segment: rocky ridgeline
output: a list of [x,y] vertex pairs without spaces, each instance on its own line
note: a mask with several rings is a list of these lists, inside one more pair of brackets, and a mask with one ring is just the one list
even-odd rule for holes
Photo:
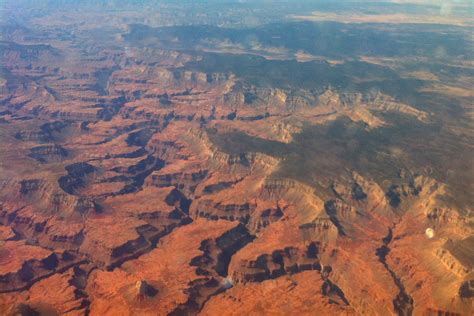
[[447,267],[454,273],[459,276],[464,277],[469,274],[472,270],[472,268],[464,266],[460,261],[447,250],[443,248],[436,250],[436,255],[446,267]]
[[307,270],[316,270],[321,271],[321,265],[318,256],[319,248],[317,244],[312,243],[304,250],[291,247],[276,250],[270,254],[263,254],[254,260],[240,262],[240,266],[232,274],[232,279],[238,282],[260,282],[267,279],[276,278],[286,274],[293,274]]
[[202,143],[212,154],[212,160],[224,165],[230,166],[239,165],[252,169],[255,165],[259,164],[263,167],[269,167],[278,163],[278,159],[272,157],[261,153],[256,152],[250,153],[244,153],[236,155],[227,154],[219,149],[215,144],[211,142],[206,132],[202,130],[189,129],[188,134]]
[[276,206],[260,210],[259,215],[255,214],[251,217],[248,223],[249,231],[257,233],[266,227],[279,220],[284,216],[284,208],[277,204]]
[[[0,276],[0,293],[5,293],[19,291],[27,289],[35,283],[52,275],[66,270],[85,261],[79,257],[70,252],[56,253],[53,252],[48,255],[44,255],[41,259],[32,259],[24,261],[21,265],[18,270],[5,273]],[[27,246],[18,242],[8,242],[3,245],[3,252],[14,251],[21,251],[26,247],[35,248],[32,246]]]
[[31,157],[42,163],[57,162],[61,161],[68,157],[69,153],[65,148],[59,145],[54,144],[54,145],[39,146],[31,148],[31,152],[30,157]]
[[148,185],[159,187],[165,187],[174,186],[178,188],[184,192],[188,194],[192,194],[198,184],[202,182],[207,176],[208,172],[207,170],[197,170],[194,172],[180,172],[168,173],[152,174],[148,183]]
[[215,239],[211,239],[203,240],[199,249],[203,254],[192,259],[189,265],[197,267],[196,272],[200,277],[188,285],[190,286],[186,291],[189,296],[188,301],[178,306],[171,314],[174,315],[191,314],[199,311],[210,297],[224,291],[233,285],[233,281],[228,275],[228,265],[233,255],[239,250],[254,239],[254,236],[250,235],[245,226],[240,224]]

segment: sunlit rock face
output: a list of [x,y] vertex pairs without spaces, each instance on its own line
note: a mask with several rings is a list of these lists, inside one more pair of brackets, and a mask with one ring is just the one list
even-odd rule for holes
[[50,1],[8,0],[0,5],[0,172],[0,315],[471,315],[474,284],[472,125],[473,77],[472,4],[460,0],[448,5],[398,3],[293,1],[284,2],[200,1],[187,5],[152,1]]

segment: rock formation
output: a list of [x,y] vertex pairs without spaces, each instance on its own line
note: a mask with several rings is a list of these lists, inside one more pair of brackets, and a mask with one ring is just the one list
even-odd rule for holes
[[[472,57],[464,51],[451,58],[418,56],[426,48],[408,49],[403,44],[414,31],[411,24],[393,32],[382,26],[387,38],[406,36],[389,45],[370,38],[377,25],[357,25],[358,35],[341,23],[323,25],[283,23],[235,28],[217,27],[243,18],[242,14],[227,21],[226,9],[190,15],[171,4],[162,4],[162,11],[128,10],[129,1],[124,1],[124,10],[94,9],[77,10],[67,1],[54,1],[65,9],[47,12],[36,5],[24,12],[10,2],[2,10],[16,12],[2,27],[0,46],[0,315],[265,315],[472,315],[474,298],[472,183],[472,99],[451,93],[472,82]],[[295,60],[292,45],[316,46],[312,35],[335,34],[326,50],[304,62]],[[422,44],[450,33],[446,54],[457,51],[461,27],[426,26]],[[439,73],[422,80],[406,79],[406,72],[415,62]],[[330,49],[341,37],[356,51],[350,54]],[[449,89],[429,94],[434,76]],[[264,10],[264,22],[273,21],[275,13]],[[24,23],[9,24],[24,16]],[[138,25],[144,21],[159,27]]]

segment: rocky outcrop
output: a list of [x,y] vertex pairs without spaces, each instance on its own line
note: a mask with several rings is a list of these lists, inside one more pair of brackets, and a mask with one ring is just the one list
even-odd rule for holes
[[[203,219],[199,219],[194,222],[177,229],[161,239],[158,247],[136,259],[128,261],[119,268],[107,272],[98,270],[94,271],[89,280],[87,289],[91,296],[91,313],[101,312],[105,309],[110,310],[110,303],[117,302],[112,308],[113,312],[123,310],[123,306],[119,302],[124,302],[129,310],[155,313],[158,309],[168,314],[173,312],[181,314],[187,312],[196,313],[209,296],[224,288],[223,278],[215,270],[219,255],[227,251],[237,251],[240,243],[246,244],[248,236],[244,228],[238,228],[236,224],[227,221],[209,222]],[[144,301],[136,301],[136,282],[145,280],[157,290],[156,296],[146,298]],[[184,262],[178,265],[176,260],[181,260]],[[115,290],[123,287],[124,291]],[[193,236],[191,239],[183,238]]]
[[148,155],[146,159],[140,160],[136,165],[128,166],[125,172],[117,168],[113,170],[117,171],[121,171],[126,174],[126,178],[130,181],[116,194],[126,194],[136,192],[140,190],[144,184],[147,177],[155,171],[160,169],[164,167],[165,161],[152,155]]
[[461,286],[459,290],[459,296],[464,299],[472,299],[474,296],[474,280],[470,279],[472,280],[468,280],[462,283]]
[[63,147],[58,145],[47,145],[43,146],[39,146],[31,148],[30,156],[39,162],[43,163],[56,162],[61,161],[66,158],[67,158],[69,154],[67,150]]
[[188,314],[192,314],[198,312],[209,298],[223,291],[232,286],[232,279],[227,277],[228,271],[228,266],[233,254],[239,250],[255,238],[249,233],[243,225],[239,224],[216,239],[206,240],[202,241],[199,249],[204,253],[192,259],[189,265],[197,267],[196,273],[202,277],[190,283],[190,288],[186,291],[190,294],[187,302],[177,307],[171,314],[175,315]]
[[321,270],[321,264],[318,256],[320,249],[320,244],[314,243],[310,243],[306,249],[301,249],[290,247],[273,251],[271,254],[263,254],[259,256],[254,260],[250,260],[241,262],[238,270],[234,270],[232,274],[232,279],[236,282],[260,282],[264,280],[276,278],[286,274],[293,274],[307,270]]
[[32,179],[28,180],[24,180],[20,181],[19,186],[20,184],[19,193],[24,196],[28,196],[32,197],[34,195],[39,194],[40,196],[46,193],[49,189],[47,181],[40,179]]
[[41,143],[45,143],[53,141],[53,140],[50,135],[44,132],[40,131],[41,132],[33,131],[21,131],[19,132],[18,132],[14,135],[16,139],[24,141],[31,141]]
[[318,218],[313,221],[309,223],[302,224],[299,229],[304,240],[321,240],[325,242],[331,242],[331,243],[335,242],[339,234],[339,231],[337,227],[330,218]]
[[[318,313],[326,315],[352,315],[356,313],[352,307],[339,302],[333,295],[329,297],[323,293],[324,282],[319,271],[313,270],[309,270],[290,276],[286,275],[281,277],[260,282],[241,284],[237,284],[233,287],[222,293],[212,297],[205,305],[200,314],[205,315],[209,315],[224,314],[231,310],[239,314],[258,314],[263,312],[272,314],[285,313],[286,311],[300,315],[309,315],[314,314],[316,309]],[[264,301],[265,307],[261,308]]]
[[[362,94],[361,93],[340,92],[330,88],[318,96],[318,105],[332,108],[338,111],[344,112],[348,109],[353,109],[357,110],[362,109],[367,109],[384,112],[397,112],[413,116],[422,121],[426,121],[430,115],[423,111],[417,109],[407,104],[402,103],[387,95],[385,95],[379,92]],[[370,116],[369,114],[367,123],[370,126],[378,127],[384,124],[382,122],[374,124],[372,122],[376,122]]]
[[213,220],[224,219],[232,221],[239,221],[243,223],[247,223],[250,218],[250,214],[255,210],[255,205],[250,203],[238,204],[226,204],[216,203],[212,200],[200,199],[194,205],[193,203],[192,213],[199,217],[208,218],[206,219]]
[[[5,293],[23,290],[28,288],[36,282],[49,276],[65,270],[81,261],[81,259],[69,252],[57,253],[51,252],[35,246],[31,246],[21,241],[8,241],[3,243],[2,248],[2,269],[0,275],[0,293]],[[24,257],[25,261],[18,261],[17,257],[12,254],[16,252],[19,253]]]
[[448,225],[454,225],[458,223],[459,223],[460,219],[458,212],[449,208],[443,207],[436,207],[426,212],[426,218],[431,222],[433,227],[442,227]]
[[154,173],[150,176],[150,180],[148,181],[148,185],[159,187],[165,187],[174,186],[179,189],[189,194],[193,192],[198,184],[202,182],[206,177],[209,171],[205,170],[197,170],[193,173],[190,169],[190,172],[179,172],[169,173],[164,170],[156,173]]
[[[252,232],[258,232],[266,227],[272,223],[277,221],[281,219],[284,215],[284,207],[277,204],[275,207],[266,208],[262,209],[257,209],[251,217],[249,221],[248,226]],[[258,212],[260,214],[254,214]]]
[[97,172],[97,169],[89,163],[81,162],[83,163],[77,163],[70,165],[66,166],[65,168],[68,174],[59,178],[58,181],[60,188],[65,192],[69,194],[74,195],[76,191],[86,186],[87,178]]
[[441,248],[436,251],[436,255],[450,271],[462,277],[467,275],[472,272],[473,266],[472,260],[472,255],[474,248],[474,237],[471,236],[463,240],[454,241],[452,240],[447,240],[445,244]]
[[141,280],[136,282],[135,286],[137,294],[137,300],[140,301],[144,300],[144,299],[153,297],[157,295],[158,291],[151,285],[145,280]]

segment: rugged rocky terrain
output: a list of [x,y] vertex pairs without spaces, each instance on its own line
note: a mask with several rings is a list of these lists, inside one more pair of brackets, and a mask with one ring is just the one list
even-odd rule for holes
[[[474,309],[473,168],[472,89],[474,74],[472,46],[469,27],[428,25],[404,39],[408,42],[427,35],[444,47],[443,56],[432,61],[430,43],[410,50],[406,43],[388,53],[382,43],[356,46],[356,55],[326,43],[304,59],[294,57],[293,50],[308,49],[304,34],[326,30],[329,36],[349,33],[345,25],[301,22],[244,29],[220,28],[215,22],[189,30],[189,26],[171,26],[170,17],[157,18],[147,26],[136,24],[149,14],[142,9],[112,11],[85,5],[83,13],[67,6],[51,11],[17,10],[22,2],[6,4],[2,11],[12,15],[2,23],[0,106],[0,315],[243,315],[472,315]],[[364,24],[351,30],[367,41],[362,32],[383,37],[385,25]],[[276,51],[270,39],[274,30],[287,48]],[[284,43],[285,34],[301,28],[297,43]],[[261,38],[259,43],[238,42],[252,32]],[[275,19],[274,13],[260,17],[258,25]],[[400,42],[395,30],[387,41]],[[410,26],[392,26],[402,33]],[[232,15],[222,18],[232,25]],[[163,12],[179,10],[165,6]],[[464,47],[451,47],[456,40]]]

